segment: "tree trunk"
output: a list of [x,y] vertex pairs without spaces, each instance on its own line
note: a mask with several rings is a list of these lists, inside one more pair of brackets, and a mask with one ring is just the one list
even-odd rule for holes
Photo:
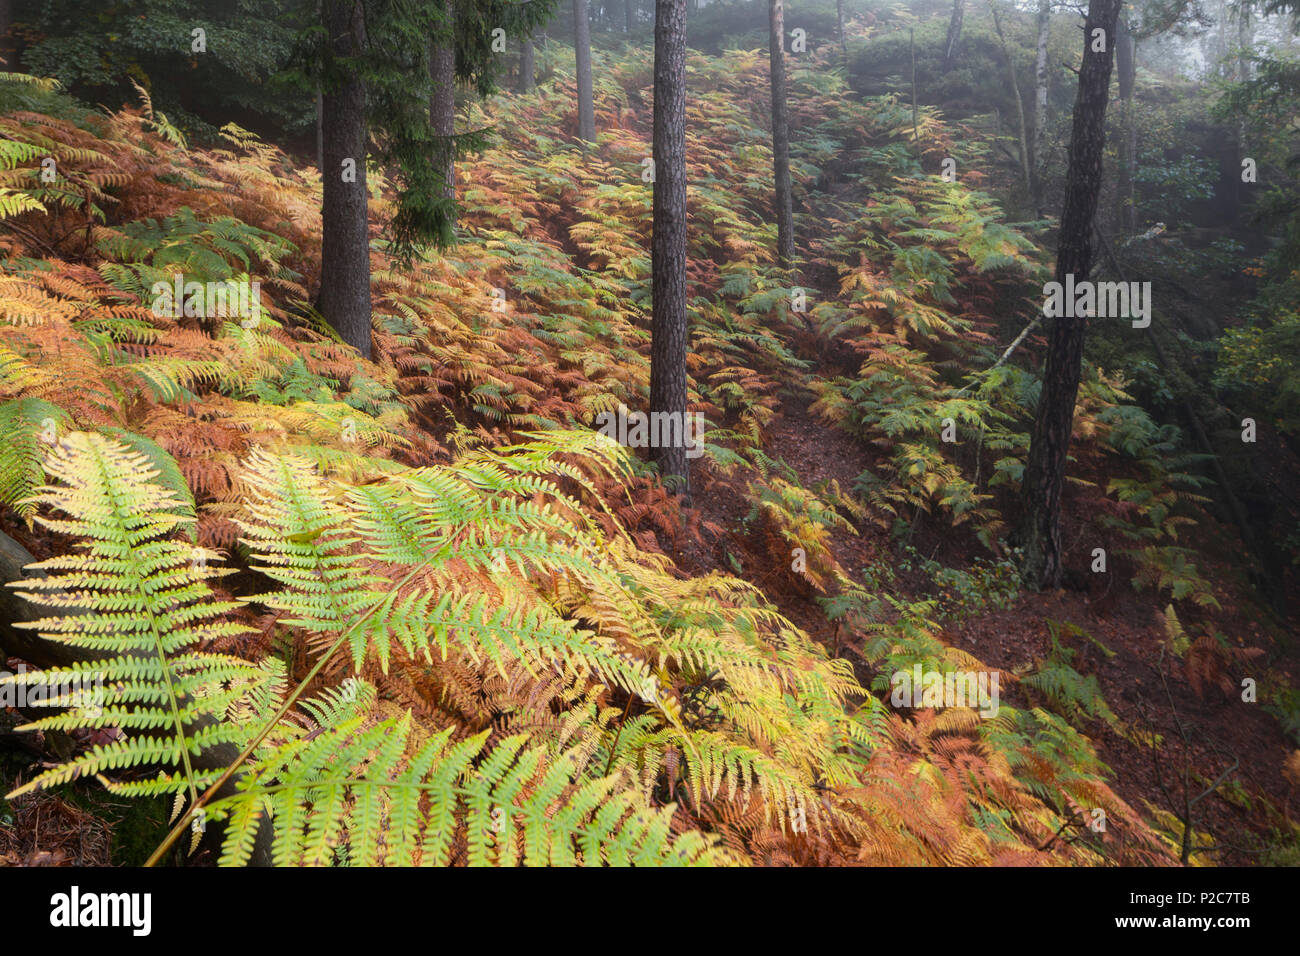
[[1227,55],[1229,48],[1228,32],[1230,15],[1230,8],[1227,0],[1222,0],[1219,5],[1216,39],[1214,46],[1215,72],[1224,79],[1232,79],[1232,68],[1227,59]]
[[794,260],[794,241],[792,203],[792,187],[789,160],[789,139],[784,52],[784,25],[783,0],[769,0],[771,102],[775,190],[774,203],[778,229],[777,257],[782,267],[788,268]]
[[1129,28],[1127,18],[1121,17],[1117,27],[1118,33],[1116,48],[1116,70],[1123,127],[1116,198],[1119,207],[1117,220],[1123,230],[1131,234],[1136,232],[1135,182],[1136,174],[1136,131],[1133,99],[1135,84],[1136,58],[1136,41]]
[[[1087,325],[1086,318],[1055,317],[1051,323],[1042,387],[1028,459],[1022,478],[1023,513],[1014,539],[1023,550],[1021,575],[1028,584],[1043,587],[1058,587],[1061,580],[1060,506]],[[1124,0],[1090,0],[1084,33],[1084,49],[1073,116],[1073,126],[1055,275],[1057,283],[1072,273],[1076,282],[1088,280],[1092,258],[1092,230],[1102,183],[1105,121],[1118,15]],[[1104,50],[1094,52],[1093,29],[1104,30]]]
[[0,72],[18,72],[15,54],[16,45],[10,35],[10,31],[12,27],[12,0],[0,0],[0,60],[4,61],[0,66]]
[[[315,89],[315,116],[316,158],[317,168],[323,175],[324,165],[323,132],[323,101],[321,81],[317,79]],[[317,0],[316,7],[316,18],[320,19],[322,11],[321,6],[322,0]]]
[[1035,67],[1035,93],[1033,138],[1031,142],[1031,151],[1033,159],[1033,199],[1036,207],[1041,203],[1044,136],[1047,119],[1050,77],[1048,67],[1048,54],[1052,0],[1040,0],[1037,16],[1037,45]]
[[324,108],[321,88],[318,82],[315,95],[316,109],[316,159],[318,171],[324,172],[324,145],[323,114]]
[[[653,132],[653,155],[655,171],[653,198],[652,267],[652,320],[650,412],[675,415],[685,437],[687,398],[686,360],[688,340],[686,270],[687,222],[685,142],[685,120],[686,0],[660,0],[656,3]],[[684,441],[651,450],[664,479],[677,479],[676,490],[689,499],[689,474]]]
[[990,0],[990,7],[997,37],[1007,64],[1009,77],[1017,109],[1020,155],[1027,190],[1032,195],[1034,190],[1033,179],[1034,160],[1029,148],[1026,117],[1012,53],[1006,42],[1000,22],[1000,18],[996,4],[997,0]]
[[588,0],[573,0],[573,9],[575,24],[575,45],[577,69],[577,87],[579,122],[579,138],[585,142],[595,142],[595,130]]
[[845,25],[844,7],[843,0],[837,0],[837,23],[838,35],[841,47],[842,55],[847,59],[847,51]]
[[944,73],[949,72],[955,63],[957,47],[959,43],[963,24],[965,0],[954,0],[952,13],[946,37],[942,69]]
[[914,35],[914,28],[909,26],[909,48],[911,68],[911,87],[913,139],[918,163],[923,160],[923,150],[919,138],[919,113]]
[[1236,11],[1237,21],[1237,83],[1247,83],[1251,77],[1251,70],[1249,57],[1254,37],[1254,30],[1251,24],[1251,9],[1246,3],[1239,4]]
[[430,52],[430,76],[433,83],[433,90],[430,101],[430,121],[433,132],[437,138],[436,165],[444,182],[444,196],[454,199],[456,178],[455,163],[455,80],[454,11],[453,0],[445,0],[443,34],[432,42]]
[[[1236,79],[1238,83],[1246,83],[1251,79],[1250,63],[1248,55],[1253,39],[1253,31],[1250,26],[1250,9],[1243,1],[1236,10],[1237,22],[1237,64]],[[1247,129],[1244,117],[1238,120],[1237,130],[1238,162],[1246,156],[1246,145]],[[1248,187],[1244,186],[1239,176],[1235,178],[1237,206],[1243,205],[1247,200]],[[1300,15],[1300,9],[1293,11],[1293,16]]]
[[[371,354],[371,310],[369,242],[366,173],[366,129],[364,84],[354,69],[346,79],[323,92],[322,128],[323,138],[322,268],[317,310],[342,338],[368,359]],[[323,0],[322,22],[335,57],[358,56],[365,44],[363,5],[357,0]]]
[[635,0],[625,0],[625,32],[631,33],[634,26],[636,10],[635,5]]
[[517,87],[517,91],[521,93],[528,93],[534,91],[536,70],[535,59],[535,49],[533,40],[530,34],[524,41],[521,53],[521,57]]

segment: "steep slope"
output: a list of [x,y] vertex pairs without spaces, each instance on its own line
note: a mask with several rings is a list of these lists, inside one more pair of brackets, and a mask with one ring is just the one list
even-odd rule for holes
[[[272,725],[250,760],[256,780],[306,787],[328,742],[361,773],[379,739],[398,741],[385,770],[397,778],[421,760],[458,768],[473,784],[442,795],[455,824],[444,850],[419,860],[509,861],[528,841],[480,837],[492,806],[572,808],[575,829],[548,834],[548,852],[583,838],[603,812],[626,825],[596,840],[601,858],[645,850],[645,861],[936,863],[1173,862],[1182,830],[1134,809],[1151,788],[1115,785],[1084,729],[1136,766],[1151,732],[1122,707],[1114,720],[1063,651],[1034,679],[1025,666],[1050,654],[1036,616],[1077,620],[1077,600],[1018,594],[999,538],[1026,444],[1034,379],[1014,362],[983,375],[1027,318],[1041,256],[981,193],[925,172],[952,148],[941,125],[928,122],[915,148],[910,117],[893,99],[858,102],[817,58],[791,72],[805,288],[773,267],[761,57],[750,52],[690,59],[692,403],[709,421],[693,507],[681,510],[646,467],[590,430],[601,411],[644,408],[648,388],[649,64],[643,53],[599,54],[596,150],[578,150],[571,83],[491,104],[496,143],[461,166],[462,244],[400,270],[385,255],[385,183],[372,177],[375,362],[359,362],[309,312],[319,268],[318,175],[232,127],[227,149],[180,149],[147,114],[92,115],[39,88],[5,91],[29,102],[4,114],[4,186],[16,196],[0,230],[8,257],[0,282],[5,528],[39,557],[68,553],[89,525],[24,525],[69,503],[58,489],[85,483],[90,456],[135,464],[133,492],[193,515],[163,536],[199,546],[198,582],[233,604],[221,617],[238,627],[202,647],[262,665],[270,688],[227,706],[247,742]],[[1156,615],[1172,597],[1187,628],[1210,635],[1216,606],[1236,607],[1172,542],[1193,511],[1158,427],[1104,375],[1092,376],[1080,396],[1078,474],[1091,481],[1071,522],[1082,540],[1087,511],[1111,518],[1111,589],[1144,575],[1167,597],[1123,602]],[[971,707],[889,708],[890,676],[913,667],[1000,674],[1007,692],[996,716],[984,721]],[[303,796],[303,834],[334,813],[344,821],[314,852],[280,838],[285,859],[321,862],[370,858],[364,811],[387,806],[352,789],[332,803]],[[160,316],[155,282],[259,280],[265,311],[253,317]],[[1278,798],[1287,743],[1271,724],[1251,798]],[[92,762],[106,723],[76,725],[77,776],[100,770],[128,790],[136,776]],[[1231,672],[1233,656],[1171,638],[1206,675]],[[275,700],[300,680],[318,703],[268,725]],[[1158,632],[1146,624],[1125,638],[1149,665]],[[54,157],[60,179],[40,184],[38,158]],[[179,772],[173,789],[191,804],[198,789]],[[324,586],[307,578],[309,559],[331,569]],[[663,833],[630,826],[653,810]],[[238,574],[214,576],[222,551]],[[351,612],[322,615],[326,597]],[[1013,642],[994,629],[1018,619]]]

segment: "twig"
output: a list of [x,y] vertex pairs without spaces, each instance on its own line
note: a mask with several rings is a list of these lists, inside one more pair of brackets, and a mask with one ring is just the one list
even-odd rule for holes
[[[1031,320],[1007,348],[996,362],[982,374],[986,375],[994,371],[1006,363],[1015,351],[1041,321],[1042,317],[1041,312]],[[973,383],[969,383],[956,392],[954,397],[962,394],[970,388]]]

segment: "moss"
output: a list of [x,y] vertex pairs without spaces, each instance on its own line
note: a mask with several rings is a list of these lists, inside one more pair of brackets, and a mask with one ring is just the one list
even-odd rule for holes
[[[131,800],[113,795],[97,782],[85,781],[50,788],[49,793],[103,821],[110,836],[111,864],[121,866],[141,866],[168,832],[167,809],[163,800]],[[0,748],[0,826],[12,826],[16,818],[15,808],[2,796],[18,785],[19,780],[29,780],[38,769],[29,755],[11,748]]]

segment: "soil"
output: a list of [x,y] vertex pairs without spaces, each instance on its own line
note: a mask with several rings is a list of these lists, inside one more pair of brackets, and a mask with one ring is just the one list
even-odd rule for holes
[[[1228,688],[1192,688],[1183,663],[1166,651],[1165,599],[1149,590],[1137,591],[1130,585],[1131,569],[1118,560],[1086,590],[1023,591],[1012,607],[985,610],[946,629],[943,639],[1004,673],[1026,672],[1051,652],[1049,622],[1076,624],[1096,643],[1076,638],[1074,666],[1084,675],[1095,674],[1105,699],[1125,729],[1164,738],[1159,754],[1126,738],[1099,720],[1079,729],[1088,735],[1110,771],[1108,783],[1125,801],[1148,817],[1153,806],[1181,818],[1185,799],[1194,800],[1194,830],[1212,835],[1221,852],[1211,855],[1219,865],[1258,864],[1261,847],[1292,809],[1295,788],[1282,774],[1283,763],[1298,745],[1260,704],[1241,700],[1240,679],[1270,668],[1285,675],[1297,673],[1300,651],[1285,625],[1256,603],[1244,581],[1234,581],[1231,570],[1240,553],[1230,528],[1203,528],[1201,551],[1222,562],[1206,576],[1220,583],[1222,611],[1186,611],[1182,624],[1191,636],[1218,629],[1236,646],[1262,648],[1263,656],[1232,666]],[[743,577],[759,584],[782,613],[833,651],[836,631],[816,602],[817,592],[794,581],[792,575],[755,571],[775,564],[762,539],[742,524],[748,510],[741,489],[703,470],[691,504],[698,524],[728,529],[707,547],[691,542],[674,555],[684,572],[736,571],[728,555],[740,562]],[[873,462],[871,451],[852,436],[817,419],[809,410],[811,395],[789,396],[768,431],[766,449],[793,467],[806,489],[834,480],[846,492]],[[862,568],[881,561],[897,566],[903,555],[889,532],[870,519],[853,522],[857,534],[835,530],[830,548],[841,565],[856,576]],[[915,530],[911,543],[924,555],[960,568],[987,551],[972,535],[934,520]],[[1063,538],[1089,556],[1101,489],[1071,485],[1062,515]],[[920,575],[899,575],[900,591],[914,599],[926,596]],[[1010,705],[1040,704],[1012,681],[1003,693]],[[1227,770],[1228,774],[1211,795],[1195,799]]]

